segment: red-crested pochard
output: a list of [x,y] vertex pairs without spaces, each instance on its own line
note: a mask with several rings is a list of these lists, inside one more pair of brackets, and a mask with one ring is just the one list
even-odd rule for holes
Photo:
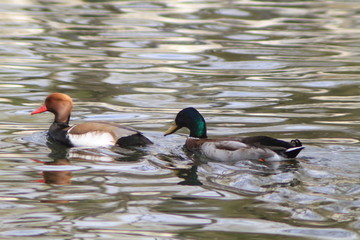
[[52,112],[55,116],[54,121],[50,127],[48,133],[52,139],[65,145],[71,147],[105,147],[118,146],[122,147],[133,146],[144,146],[148,144],[152,144],[152,142],[138,131],[131,128],[118,125],[114,123],[94,122],[88,122],[72,125],[74,126],[69,126],[69,122],[72,109],[72,99],[68,95],[61,93],[51,93],[46,99],[44,104],[39,108],[31,113],[32,114],[41,113],[47,111]]

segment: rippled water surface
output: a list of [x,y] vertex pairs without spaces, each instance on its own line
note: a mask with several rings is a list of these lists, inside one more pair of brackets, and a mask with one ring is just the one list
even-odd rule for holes
[[[0,150],[0,210],[1,216],[0,239],[132,239],[311,239],[360,239],[360,123],[360,4],[356,1],[335,0],[291,1],[240,0],[236,1],[188,1],[182,0],[136,1],[58,0],[42,1],[26,0],[12,1],[2,0],[0,4]],[[187,130],[163,138],[164,132],[180,109],[193,105],[203,114],[208,124],[208,135],[213,137],[263,134],[287,140],[299,138],[306,147],[297,160],[269,163],[243,161],[235,163],[195,162],[182,149]],[[75,104],[71,122],[99,120],[116,122],[139,129],[156,144],[142,149],[67,149],[46,142],[46,131],[54,116],[48,113],[30,116],[30,112],[38,108],[49,93],[58,91],[72,95]]]

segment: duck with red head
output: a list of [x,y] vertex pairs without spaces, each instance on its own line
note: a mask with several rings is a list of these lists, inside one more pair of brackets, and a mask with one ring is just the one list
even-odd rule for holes
[[51,139],[70,147],[105,147],[118,146],[122,147],[135,146],[144,146],[152,143],[149,139],[144,136],[137,130],[112,123],[98,122],[90,122],[82,123],[71,126],[69,126],[69,122],[73,104],[70,96],[62,93],[51,93],[46,99],[44,104],[38,109],[32,112],[31,114],[36,114],[48,111],[55,115],[54,121],[50,127],[48,133]]

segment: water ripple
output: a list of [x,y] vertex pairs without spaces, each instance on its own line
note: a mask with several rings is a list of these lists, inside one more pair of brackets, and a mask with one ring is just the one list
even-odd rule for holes
[[[59,1],[21,1],[0,3],[0,57],[2,61],[0,70],[1,172],[0,206],[3,228],[0,235],[5,238],[62,238],[104,239],[108,238],[197,239],[200,235],[209,238],[268,238],[281,237],[289,239],[359,239],[359,146],[360,127],[358,116],[359,94],[359,4],[354,1],[245,1],[239,2],[149,1]],[[188,130],[164,138],[163,133],[181,109],[189,106],[197,107],[207,121],[208,135],[212,137],[267,135],[286,140],[299,138],[305,146],[298,159],[274,163],[245,161],[234,163],[218,163],[195,157],[183,149]],[[75,99],[71,123],[86,121],[110,121],[137,128],[153,141],[155,145],[139,149],[105,149],[63,148],[48,141],[46,132],[53,119],[52,114],[29,116],[30,112],[40,106],[48,94],[55,91],[66,92]]]

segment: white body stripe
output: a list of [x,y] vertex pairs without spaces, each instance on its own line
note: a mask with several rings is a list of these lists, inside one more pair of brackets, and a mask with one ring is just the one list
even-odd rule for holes
[[[92,131],[94,132],[90,132],[82,134],[67,134],[67,137],[70,141],[75,147],[107,147],[114,146],[116,142],[116,141],[110,133],[106,132],[96,131]],[[71,129],[70,127],[69,132]]]
[[289,148],[284,152],[289,152],[294,151],[299,149],[303,149],[305,147],[302,146],[298,146],[300,147],[295,147]]

